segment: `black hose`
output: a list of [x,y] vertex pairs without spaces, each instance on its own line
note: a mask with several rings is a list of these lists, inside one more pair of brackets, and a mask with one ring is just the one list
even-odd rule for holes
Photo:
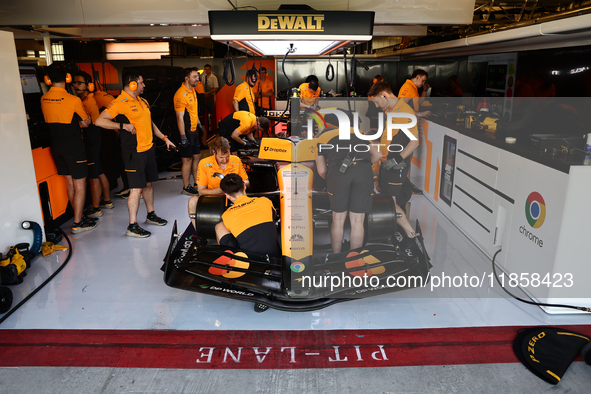
[[15,306],[3,316],[0,319],[0,324],[3,322],[19,308],[39,291],[57,275],[68,263],[72,255],[72,245],[70,240],[62,229],[58,227],[57,230],[59,230],[65,238],[68,244],[69,250],[68,255],[66,259],[54,273],[49,277],[40,285],[36,288],[19,303]]
[[[226,58],[223,61],[223,65],[224,69],[223,74],[223,78],[226,84],[226,85],[230,86],[234,85],[236,77],[235,76],[235,70],[233,60],[229,55],[229,42],[227,43],[228,47]],[[228,79],[228,73],[231,73],[231,80]]]
[[326,69],[326,73],[325,76],[326,80],[330,82],[334,80],[334,78],[335,74],[333,65],[330,62],[330,54],[329,57],[329,63]]
[[353,51],[353,52],[351,60],[350,81],[350,88],[354,91],[354,87],[356,75],[356,58],[355,60],[356,48],[355,44],[354,42]]
[[566,308],[578,310],[586,312],[591,312],[591,308],[570,305],[541,303],[527,300],[518,297],[509,292],[503,285],[499,279],[496,272],[495,263],[496,256],[500,253],[502,249],[499,249],[494,255],[492,261],[492,267],[495,278],[497,282],[505,293],[506,293],[513,298],[521,302],[528,304],[537,306],[556,307]]

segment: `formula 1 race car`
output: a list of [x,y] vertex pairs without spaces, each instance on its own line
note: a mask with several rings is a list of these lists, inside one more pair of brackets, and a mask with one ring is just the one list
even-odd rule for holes
[[[319,309],[338,302],[382,294],[426,285],[429,278],[430,260],[426,252],[418,223],[415,238],[407,238],[403,231],[396,231],[396,211],[392,197],[374,195],[372,212],[366,215],[364,247],[332,255],[330,244],[330,229],[332,214],[327,193],[312,191],[313,172],[307,164],[315,159],[315,140],[262,138],[258,159],[275,164],[279,191],[248,195],[253,197],[264,196],[271,200],[280,217],[277,223],[283,257],[277,258],[242,250],[207,244],[207,239],[215,239],[215,225],[221,221],[221,216],[226,208],[226,196],[202,196],[199,200],[195,219],[198,231],[190,224],[182,234],[177,234],[177,226],[175,222],[163,269],[165,283],[171,287],[253,302],[255,311],[262,312],[270,308],[288,311],[307,311]],[[348,231],[345,227],[345,239]]]

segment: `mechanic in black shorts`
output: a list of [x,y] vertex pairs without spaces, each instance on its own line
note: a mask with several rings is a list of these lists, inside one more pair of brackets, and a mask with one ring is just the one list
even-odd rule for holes
[[240,175],[232,173],[222,179],[220,185],[221,189],[234,204],[225,211],[222,216],[222,222],[218,223],[215,228],[217,241],[219,245],[235,248],[276,257],[281,257],[281,251],[275,221],[276,213],[271,201],[265,197],[252,198],[246,195],[246,185]]
[[148,102],[141,97],[145,87],[143,77],[135,71],[129,71],[123,77],[124,88],[120,96],[110,103],[108,107],[98,117],[96,125],[103,128],[120,131],[123,158],[130,188],[130,194],[128,199],[129,225],[126,232],[127,236],[144,238],[149,237],[151,233],[141,228],[137,223],[140,195],[142,195],[147,209],[147,216],[146,223],[162,226],[166,225],[167,221],[157,216],[154,210],[154,197],[152,182],[159,180],[153,141],[154,135],[164,141],[168,149],[176,147],[158,128],[152,121]]
[[[387,155],[386,160],[381,163],[378,183],[381,194],[392,196],[395,203],[397,213],[402,215],[397,219],[397,223],[405,232],[409,238],[414,238],[416,235],[404,211],[401,207],[406,205],[412,195],[412,185],[407,176],[410,169],[410,162],[413,152],[419,144],[418,139],[418,129],[416,125],[407,129],[417,140],[411,140],[402,130],[398,130],[393,136],[386,151]],[[392,112],[415,115],[414,111],[405,101],[398,98],[393,94],[389,84],[383,81],[373,85],[368,94],[374,104],[385,114]],[[410,122],[410,118],[398,118],[394,121],[401,124]],[[387,141],[382,138],[382,143]]]
[[52,85],[50,89],[41,99],[41,107],[47,127],[51,137],[51,152],[59,175],[63,175],[66,179],[67,193],[74,212],[74,220],[71,231],[76,234],[90,230],[96,227],[96,221],[83,216],[83,211],[86,195],[86,179],[88,172],[86,155],[82,132],[80,126],[85,128],[89,126],[92,118],[85,112],[81,99],[66,92],[66,81],[71,77],[64,64],[54,63],[48,68],[46,84]]
[[354,249],[362,246],[364,238],[364,224],[365,214],[371,212],[373,200],[372,196],[374,189],[372,166],[381,156],[378,148],[358,138],[351,127],[350,140],[340,140],[338,129],[327,131],[318,138],[318,156],[315,161],[318,174],[326,180],[332,214],[331,241],[333,253],[341,253],[344,231],[344,224],[348,214],[351,226],[350,243],[350,248]]

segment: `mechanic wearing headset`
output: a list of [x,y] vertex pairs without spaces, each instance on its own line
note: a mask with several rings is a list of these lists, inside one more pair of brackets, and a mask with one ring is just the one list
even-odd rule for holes
[[310,106],[316,105],[321,92],[321,88],[319,86],[318,79],[315,75],[311,75],[307,77],[306,82],[299,86],[301,99],[302,104]]
[[[381,143],[391,145],[399,145],[403,146],[403,150],[398,152],[393,148],[390,150],[385,149],[382,154],[387,155],[387,160],[382,162],[379,171],[379,181],[380,193],[392,197],[396,206],[396,212],[403,215],[397,219],[397,223],[405,232],[409,238],[414,238],[416,235],[406,216],[405,211],[400,207],[405,205],[412,194],[412,188],[407,176],[410,166],[410,160],[413,152],[419,144],[418,140],[410,140],[407,135],[399,130],[394,132],[391,142],[386,140],[387,135],[384,131]],[[385,82],[379,82],[372,87],[368,93],[377,108],[380,108],[384,114],[391,112],[407,113],[415,115],[413,109],[403,100],[396,97],[392,92],[390,85]],[[416,125],[408,130],[418,138],[418,129]]]
[[252,132],[263,131],[263,133],[268,133],[270,123],[268,119],[264,117],[257,117],[252,113],[245,111],[239,111],[228,115],[220,122],[218,127],[219,135],[230,141],[230,151],[235,154],[239,148],[245,147],[248,144],[242,140],[241,136],[245,136],[252,144],[256,144],[254,137]]
[[253,198],[246,195],[246,185],[239,174],[229,174],[221,180],[220,186],[222,190],[233,203],[222,215],[222,221],[215,226],[216,238],[219,245],[235,248],[276,257],[281,257],[281,251],[275,223],[276,212],[271,201],[265,197]]
[[255,114],[255,106],[254,102],[256,93],[252,90],[255,87],[256,71],[252,70],[247,70],[245,81],[236,87],[232,102],[234,111],[236,112],[241,111],[246,111]]
[[41,107],[51,138],[51,152],[59,175],[63,175],[66,179],[67,193],[74,212],[74,222],[71,230],[74,234],[87,231],[96,227],[96,220],[82,216],[86,193],[86,179],[88,172],[87,160],[81,127],[85,128],[91,123],[91,117],[85,112],[81,99],[66,92],[66,82],[70,82],[71,77],[63,64],[53,63],[47,70],[46,84],[52,85],[50,89],[41,99]]
[[197,179],[197,168],[200,158],[200,145],[198,129],[202,129],[198,116],[198,105],[196,91],[194,90],[199,80],[199,75],[196,68],[184,68],[184,82],[174,95],[174,106],[176,114],[177,123],[181,139],[180,152],[182,160],[182,166],[181,171],[183,182],[182,194],[188,195],[192,196],[198,194],[197,190],[190,184],[191,172],[195,180]]
[[88,177],[91,194],[91,206],[85,211],[86,216],[96,218],[103,215],[101,208],[112,209],[114,206],[110,199],[110,187],[109,182],[102,169],[100,160],[101,148],[102,130],[94,125],[99,115],[99,108],[94,97],[94,86],[90,75],[83,71],[79,71],[74,76],[72,84],[76,93],[81,100],[86,112],[91,118],[91,125],[83,130],[84,141],[85,145],[88,162]]
[[191,197],[188,204],[188,213],[194,227],[196,228],[195,217],[198,200],[200,196],[222,194],[224,193],[220,187],[220,182],[227,175],[232,173],[237,174],[242,178],[247,187],[249,186],[248,176],[239,157],[230,154],[230,144],[226,138],[218,136],[213,139],[209,144],[209,146],[212,156],[202,159],[199,163],[196,182],[197,184],[199,195]]
[[147,210],[147,216],[146,223],[162,226],[166,225],[167,221],[157,216],[154,210],[154,198],[152,182],[159,180],[153,141],[153,135],[160,138],[165,142],[167,149],[176,147],[158,128],[152,121],[148,102],[140,97],[145,87],[143,78],[137,71],[129,71],[123,77],[124,88],[120,96],[115,99],[100,115],[96,123],[99,127],[114,130],[120,130],[123,157],[130,187],[130,194],[128,199],[129,225],[126,232],[127,236],[144,238],[149,237],[151,233],[141,228],[137,222],[137,214],[139,206],[140,195],[143,195]]
[[[350,243],[350,249],[354,249],[362,246],[364,238],[364,222],[365,214],[372,211],[374,184],[373,180],[372,163],[377,162],[381,156],[377,146],[369,145],[368,141],[363,141],[356,136],[352,127],[350,140],[339,140],[339,129],[330,130],[322,134],[318,139],[318,155],[316,159],[316,167],[319,175],[327,180],[327,190],[332,211],[331,242],[333,253],[341,253],[345,220],[349,216],[351,226]],[[367,145],[367,150],[359,147],[360,145]]]

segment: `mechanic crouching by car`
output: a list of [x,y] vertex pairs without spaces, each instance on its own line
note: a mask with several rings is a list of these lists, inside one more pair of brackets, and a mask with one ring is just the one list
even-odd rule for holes
[[246,185],[241,177],[237,174],[228,174],[220,183],[221,189],[234,204],[223,213],[221,222],[216,225],[215,229],[217,241],[219,245],[277,257],[281,257],[281,251],[275,223],[276,213],[271,201],[265,197],[251,198],[246,195]]
[[364,238],[364,224],[365,214],[371,212],[373,201],[372,197],[374,189],[372,165],[380,159],[381,154],[377,146],[372,145],[356,136],[351,128],[350,140],[339,140],[339,129],[327,131],[318,138],[318,155],[316,159],[316,168],[319,175],[327,180],[327,190],[332,211],[331,242],[333,254],[340,253],[342,248],[345,221],[348,214],[351,226],[350,239],[350,248],[354,249],[362,246]]
[[220,187],[220,183],[224,177],[231,173],[239,175],[247,186],[249,186],[248,176],[239,157],[230,154],[230,144],[226,138],[218,136],[213,139],[209,144],[209,149],[213,155],[203,159],[199,162],[196,181],[198,189],[199,196],[194,196],[189,199],[188,208],[189,216],[194,227],[197,229],[195,220],[197,205],[200,196],[225,194]]
[[247,111],[237,111],[227,116],[222,120],[220,122],[218,127],[219,135],[230,141],[230,153],[235,154],[239,148],[247,147],[248,143],[241,138],[242,136],[246,137],[252,147],[256,147],[257,145],[253,135],[253,131],[256,132],[261,131],[266,134],[269,129],[270,123],[268,119],[264,117],[257,117],[253,114]]

